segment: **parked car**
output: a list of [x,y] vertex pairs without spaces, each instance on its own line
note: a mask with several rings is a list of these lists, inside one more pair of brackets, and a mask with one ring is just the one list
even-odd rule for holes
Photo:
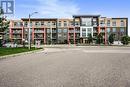
[[19,46],[15,43],[7,43],[2,46],[7,47],[9,48],[10,47],[15,47]]

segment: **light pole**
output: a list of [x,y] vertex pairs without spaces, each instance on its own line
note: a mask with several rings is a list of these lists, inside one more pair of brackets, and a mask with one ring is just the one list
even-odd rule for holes
[[28,39],[28,49],[30,50],[31,49],[31,45],[30,36],[30,30],[31,26],[30,23],[30,19],[32,15],[37,13],[39,12],[34,12],[30,14],[29,15],[29,26]]

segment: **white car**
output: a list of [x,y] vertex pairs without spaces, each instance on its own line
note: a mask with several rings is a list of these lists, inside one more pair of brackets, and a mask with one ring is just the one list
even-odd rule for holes
[[11,43],[8,43],[4,44],[4,46],[9,48],[10,47],[17,47],[17,46],[16,42],[15,44]]

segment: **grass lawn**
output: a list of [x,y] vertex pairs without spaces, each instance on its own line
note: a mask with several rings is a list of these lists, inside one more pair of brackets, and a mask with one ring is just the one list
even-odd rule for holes
[[31,50],[27,49],[29,48],[24,48],[20,47],[22,48],[0,48],[0,56],[4,56],[7,55],[20,53],[25,52],[32,51],[40,49],[41,48],[31,48]]

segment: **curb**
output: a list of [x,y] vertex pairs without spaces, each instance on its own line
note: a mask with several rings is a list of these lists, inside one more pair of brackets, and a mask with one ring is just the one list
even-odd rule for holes
[[6,58],[19,56],[29,54],[36,53],[44,50],[45,49],[40,49],[38,50],[37,50],[26,52],[14,54],[3,56],[0,57],[0,61],[2,59],[6,59]]

